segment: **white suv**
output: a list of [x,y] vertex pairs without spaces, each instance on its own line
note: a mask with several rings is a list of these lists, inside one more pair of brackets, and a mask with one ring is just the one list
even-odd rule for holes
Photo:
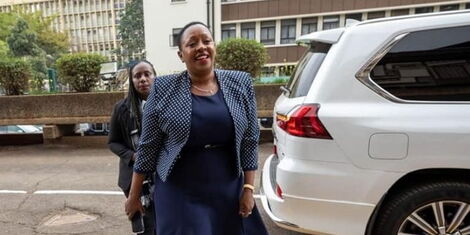
[[270,218],[283,228],[311,233],[349,235],[364,234],[381,235],[396,234],[470,235],[470,11],[443,13],[387,18],[355,23],[346,27],[314,33],[300,37],[297,42],[307,44],[308,50],[298,64],[296,71],[275,104],[274,117],[275,152],[265,163],[262,174],[262,203]]

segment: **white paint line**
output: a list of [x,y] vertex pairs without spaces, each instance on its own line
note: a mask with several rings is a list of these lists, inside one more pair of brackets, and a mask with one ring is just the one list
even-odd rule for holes
[[[88,194],[93,195],[124,195],[123,192],[119,191],[101,191],[81,190],[41,190],[33,192],[33,194],[49,194],[47,195],[56,194],[79,194],[84,195]],[[28,191],[14,190],[0,190],[0,194],[26,194],[27,192]],[[256,194],[254,196],[255,199],[260,199],[262,195]]]
[[40,191],[36,191],[32,194],[83,194],[102,195],[124,195],[124,193],[120,191],[98,191],[80,190],[38,190]]
[[27,192],[28,191],[14,190],[0,190],[0,194],[26,194]]

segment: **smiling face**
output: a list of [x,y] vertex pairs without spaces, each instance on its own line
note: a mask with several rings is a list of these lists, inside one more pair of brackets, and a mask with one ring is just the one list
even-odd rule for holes
[[206,75],[212,72],[215,63],[214,59],[216,55],[215,47],[213,39],[211,34],[209,30],[204,26],[199,24],[195,24],[186,29],[182,35],[181,34],[180,49],[178,55],[182,61],[186,64],[187,69],[191,74],[196,75]]
[[154,70],[150,64],[143,62],[141,62],[135,66],[132,70],[132,81],[134,86],[136,90],[142,98],[146,98],[148,95],[155,78]]

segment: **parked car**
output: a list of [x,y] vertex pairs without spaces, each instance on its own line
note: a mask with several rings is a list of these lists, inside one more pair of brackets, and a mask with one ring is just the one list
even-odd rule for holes
[[411,234],[470,235],[470,11],[460,11],[379,19],[355,23],[342,28],[318,32],[300,37],[297,41],[308,46],[308,50],[298,64],[297,69],[275,104],[273,130],[275,137],[275,151],[265,162],[262,173],[262,205],[275,224],[288,229],[309,233],[350,235],[361,234],[384,235]]
[[82,135],[82,136],[87,135],[108,135],[109,131],[109,124],[107,123],[80,123],[75,126],[75,131],[74,129],[75,134]]
[[21,133],[19,134],[32,133],[42,133],[42,128],[37,127],[39,126],[31,125],[10,125],[6,126],[0,126],[0,134],[15,134]]

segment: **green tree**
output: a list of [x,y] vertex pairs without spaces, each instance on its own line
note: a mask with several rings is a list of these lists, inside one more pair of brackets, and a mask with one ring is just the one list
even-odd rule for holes
[[7,57],[9,53],[9,49],[7,43],[1,40],[0,41],[0,58]]
[[17,22],[15,27],[11,31],[11,35],[7,38],[7,42],[9,46],[11,53],[15,56],[21,57],[30,56],[36,56],[41,55],[42,51],[37,44],[37,35],[34,31],[30,30],[29,26],[25,20],[20,18]]
[[121,20],[118,28],[121,41],[121,45],[124,50],[116,50],[117,56],[125,56],[129,61],[133,54],[140,55],[141,59],[145,58],[145,39],[144,30],[143,7],[143,0],[132,0],[127,3],[124,11],[120,13]]
[[37,42],[38,46],[44,50],[47,54],[55,56],[67,52],[70,45],[68,35],[63,32],[56,32],[51,29],[51,26],[54,20],[57,19],[58,15],[55,15],[47,17],[43,17],[43,13],[40,11],[36,11],[32,13],[26,11],[22,8],[14,9],[18,16],[22,18],[27,22],[30,27],[32,31],[36,32],[37,36]]
[[0,13],[0,41],[6,41],[7,37],[11,34],[11,30],[14,26],[17,20],[17,18],[15,14],[11,13]]
[[21,59],[15,58],[0,58],[0,85],[5,91],[6,95],[21,95],[25,93],[28,89],[28,82],[31,77],[31,68],[28,62]]
[[99,80],[99,75],[101,64],[105,62],[106,58],[103,56],[96,54],[76,53],[78,54],[66,54],[59,58],[56,63],[56,68],[57,66],[59,80],[64,84],[70,84],[73,89],[78,92],[88,92],[92,90],[96,85]]
[[260,74],[262,66],[266,63],[269,57],[268,56],[266,50],[262,44],[254,40],[250,40],[242,38],[231,38],[221,42],[217,47],[217,54],[216,61],[219,68],[231,70],[237,70],[244,71],[250,73],[253,78],[257,78]]
[[0,40],[6,41],[6,38],[11,35],[11,30],[20,18],[27,22],[29,29],[37,34],[37,45],[46,52],[46,54],[56,57],[59,55],[68,51],[70,44],[68,35],[64,32],[56,32],[51,29],[51,26],[54,20],[57,19],[58,15],[43,17],[42,11],[36,11],[32,13],[28,12],[21,7],[16,7],[12,8],[12,12],[8,13],[0,13]]

